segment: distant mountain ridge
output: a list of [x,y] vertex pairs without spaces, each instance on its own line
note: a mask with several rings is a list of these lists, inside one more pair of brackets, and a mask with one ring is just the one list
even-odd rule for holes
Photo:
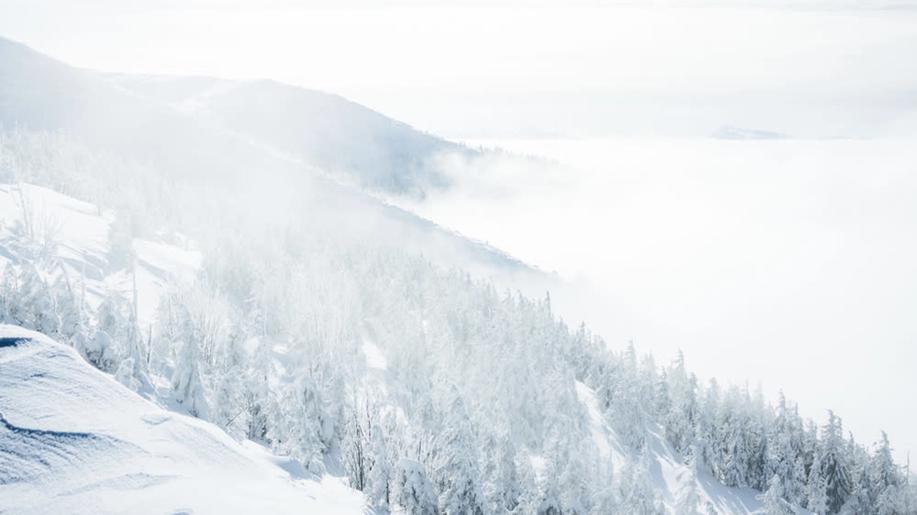
[[480,153],[461,145],[420,131],[340,96],[285,84],[270,80],[234,81],[201,77],[183,77],[112,75],[110,80],[139,96],[164,102],[307,163],[340,176],[347,176],[363,187],[394,194],[422,195],[426,189],[448,186],[448,178],[437,167],[437,159],[446,153],[471,157]]
[[247,151],[226,143],[228,132],[283,154],[305,165],[342,177],[364,188],[389,194],[423,196],[426,190],[447,186],[448,178],[437,166],[437,160],[446,153],[472,157],[480,152],[418,130],[339,96],[265,80],[240,82],[206,77],[175,77],[110,74],[74,68],[13,41],[0,37],[0,124],[36,130],[67,130],[91,141],[134,151],[155,150],[151,158],[167,159],[160,150],[179,147],[176,142],[194,142],[199,155],[176,156],[191,166],[199,165],[198,159],[222,163],[225,167],[254,166],[263,156],[252,158]]
[[[122,157],[158,171],[154,184],[169,196],[180,196],[183,184],[205,185],[224,194],[270,200],[270,207],[294,205],[325,225],[343,225],[365,240],[386,238],[428,255],[441,257],[456,264],[467,259],[480,264],[487,274],[505,272],[542,275],[531,267],[493,247],[463,237],[400,208],[386,204],[361,189],[395,195],[423,195],[427,187],[444,187],[448,180],[432,166],[440,152],[474,155],[476,151],[417,130],[337,96],[267,81],[238,82],[202,77],[157,77],[108,74],[74,68],[19,43],[0,37],[0,128],[60,133],[93,151]],[[0,178],[13,181],[12,171],[0,169]],[[372,213],[373,225],[364,224],[366,214]],[[288,120],[279,127],[272,127],[273,120]]]
[[751,129],[727,125],[719,128],[711,134],[711,138],[729,140],[776,140],[789,139],[788,135],[781,133],[772,131],[757,129]]

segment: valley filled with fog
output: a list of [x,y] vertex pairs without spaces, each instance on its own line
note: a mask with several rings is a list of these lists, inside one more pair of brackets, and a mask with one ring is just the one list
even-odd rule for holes
[[917,177],[913,170],[917,149],[909,138],[861,140],[723,139],[713,137],[673,139],[624,138],[599,140],[471,140],[468,144],[505,149],[511,153],[548,158],[535,166],[507,158],[475,163],[450,160],[457,183],[452,189],[406,205],[425,217],[501,248],[576,285],[572,291],[554,298],[568,320],[584,319],[617,347],[630,342],[666,361],[681,348],[702,377],[763,386],[770,397],[782,389],[799,398],[807,416],[821,417],[829,407],[843,408],[851,431],[868,436],[884,428],[898,440],[901,458],[917,445],[913,410],[893,408],[906,405],[917,386],[913,368],[917,360],[913,314],[917,301],[917,240],[913,235],[913,220],[917,219]]

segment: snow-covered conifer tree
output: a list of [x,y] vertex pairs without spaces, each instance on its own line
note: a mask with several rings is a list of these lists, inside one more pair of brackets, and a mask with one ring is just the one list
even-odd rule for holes
[[396,502],[408,513],[414,515],[437,515],[437,508],[433,496],[433,490],[422,464],[413,460],[402,458],[396,463],[393,489]]
[[208,413],[207,393],[201,377],[201,362],[197,339],[188,314],[186,310],[182,309],[179,316],[180,340],[175,342],[179,347],[175,362],[171,385],[174,398],[185,407],[191,415],[206,418]]
[[520,494],[518,498],[518,503],[512,513],[517,514],[530,514],[536,512],[541,502],[541,496],[532,465],[530,456],[526,454],[522,456],[517,462],[517,467],[518,487]]
[[766,515],[793,515],[793,511],[784,499],[783,488],[783,481],[779,476],[775,474],[768,483],[768,487],[764,494],[760,495],[759,498],[762,501]]
[[826,493],[828,497],[828,508],[832,513],[840,510],[850,492],[850,475],[846,458],[844,454],[844,442],[841,421],[833,412],[829,410],[829,419],[827,424],[823,429],[820,460],[822,475],[825,481]]
[[271,395],[270,390],[274,373],[274,365],[269,343],[263,340],[252,340],[255,350],[249,366],[243,379],[244,385],[243,400],[247,414],[247,425],[246,434],[248,438],[259,440],[267,439],[269,421],[268,418],[271,401]]
[[440,511],[446,515],[469,514],[473,515],[483,513],[484,501],[477,481],[480,476],[473,437],[468,426],[468,415],[458,391],[453,387],[451,391],[451,399],[444,416],[442,433],[435,440],[438,450],[436,460],[436,480],[440,490],[439,499]]
[[372,505],[376,508],[383,510],[388,509],[391,498],[390,485],[392,474],[388,451],[380,424],[376,426],[371,438],[372,442],[371,450],[372,462],[368,475],[368,479],[369,489],[368,496]]
[[33,263],[22,265],[18,281],[18,309],[13,310],[16,323],[42,333],[51,335],[55,334],[58,327],[58,323],[53,306],[50,288]]
[[810,468],[807,480],[807,494],[806,507],[808,510],[818,514],[824,514],[828,513],[829,505],[829,499],[827,493],[827,487],[825,479],[822,474],[821,457],[817,450]]
[[617,496],[622,513],[629,513],[637,515],[661,515],[664,510],[651,485],[647,476],[645,458],[641,456],[638,460],[629,460],[619,475],[618,495]]
[[292,456],[313,473],[323,473],[322,458],[323,446],[320,437],[318,407],[315,402],[314,386],[303,377],[291,383],[285,385],[277,403],[272,412],[274,416],[270,418],[268,436],[272,443],[272,447],[278,452]]

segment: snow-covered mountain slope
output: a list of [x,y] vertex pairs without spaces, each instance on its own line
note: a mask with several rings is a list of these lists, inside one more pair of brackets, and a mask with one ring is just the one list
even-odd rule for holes
[[[119,163],[97,188],[113,188],[145,180],[147,189],[161,189],[170,200],[169,212],[187,215],[200,207],[201,198],[185,194],[192,188],[204,188],[213,196],[238,198],[236,216],[274,221],[273,215],[288,218],[293,210],[336,233],[346,232],[356,240],[391,244],[442,260],[446,264],[476,269],[485,275],[504,274],[544,275],[490,245],[470,240],[363,192],[360,186],[373,181],[369,169],[385,170],[378,180],[390,184],[396,171],[404,182],[409,163],[430,161],[438,151],[465,151],[457,145],[418,132],[374,112],[337,97],[265,82],[235,83],[203,78],[151,79],[108,75],[74,68],[0,36],[0,128],[63,133],[70,144]],[[234,95],[274,98],[275,87],[294,98],[296,107],[283,118],[283,130],[274,130],[266,123],[247,124],[222,109],[245,100]],[[0,160],[0,182],[34,181],[32,177],[20,178],[23,162],[36,156],[19,154],[21,149],[0,148],[0,158],[6,153],[13,157]],[[63,182],[62,176],[74,176],[79,160],[51,152],[44,157],[61,176],[46,177],[45,186]],[[348,186],[332,177],[352,171],[348,163],[330,165],[309,151],[323,151],[328,159],[346,159],[359,164]],[[285,109],[269,102],[244,115],[256,117],[259,112]],[[174,81],[171,94],[142,85]],[[138,170],[126,178],[121,168],[128,165]],[[86,174],[98,181],[100,173],[90,169]],[[314,141],[320,134],[334,141]],[[189,109],[193,97],[200,106]]]
[[[437,159],[446,153],[471,157],[478,153],[459,144],[430,135],[338,96],[268,81],[238,82],[196,77],[155,77],[112,75],[73,68],[0,36],[0,121],[2,125],[47,130],[65,129],[94,144],[144,157],[164,168],[172,168],[185,174],[207,173],[217,163],[223,172],[250,173],[252,169],[265,169],[264,146],[306,165],[345,177],[362,186],[392,194],[422,194],[425,189],[445,185],[446,178],[437,167]],[[289,171],[300,167],[275,158],[270,166]]]
[[438,159],[446,155],[470,158],[479,153],[466,147],[420,131],[339,96],[266,80],[240,82],[194,77],[112,75],[110,80],[139,96],[164,102],[194,116],[198,116],[282,153],[341,176],[348,176],[364,187],[395,194],[422,194],[425,189],[444,186],[448,179],[438,167]]
[[263,162],[263,156],[246,145],[235,144],[234,139],[172,109],[149,102],[102,79],[97,73],[71,67],[10,40],[0,38],[0,126],[30,130],[63,131],[94,148],[127,155],[151,164],[173,176],[195,177],[206,176],[217,170],[226,180],[237,176]]
[[47,281],[63,280],[76,290],[85,290],[86,301],[95,306],[111,291],[131,298],[136,290],[138,319],[143,327],[152,322],[161,295],[168,285],[191,281],[200,266],[201,255],[184,241],[185,247],[167,241],[132,238],[125,242],[124,252],[134,254],[136,267],[129,263],[126,257],[114,255],[111,237],[115,215],[94,205],[45,188],[28,184],[0,184],[0,270],[7,264],[21,265],[43,263]]
[[296,513],[363,514],[364,497],[331,475],[316,480],[290,460],[273,456],[252,442],[237,442],[213,425],[185,415],[167,411],[135,394],[107,375],[91,367],[75,351],[34,332],[7,325],[0,326],[0,512],[5,513]]
[[[592,438],[592,442],[602,461],[612,465],[614,477],[626,474],[627,464],[639,459],[646,468],[648,480],[653,491],[658,494],[668,513],[681,515],[679,503],[688,491],[696,495],[698,505],[706,512],[739,515],[748,515],[764,513],[764,506],[760,499],[761,492],[750,488],[724,487],[706,472],[693,470],[665,439],[664,430],[659,424],[653,423],[647,429],[647,443],[644,456],[638,458],[616,433],[602,409],[594,391],[582,382],[576,381],[575,386],[576,396],[588,415],[588,430]],[[404,387],[387,372],[387,359],[384,352],[375,341],[371,327],[367,326],[363,331],[361,348],[365,356],[367,369],[366,381],[375,387],[378,396],[386,396],[388,391],[396,391]],[[542,481],[543,457],[533,456],[536,473]],[[796,514],[809,514],[806,510],[796,509]]]
[[[762,513],[764,507],[759,497],[761,493],[755,489],[725,487],[705,472],[693,470],[663,437],[664,429],[655,423],[647,429],[647,453],[645,457],[649,478],[655,491],[659,493],[668,509],[677,514],[679,497],[687,490],[695,491],[701,507],[712,507],[717,513],[744,514]],[[594,391],[582,382],[576,381],[577,396],[588,411],[591,434],[599,453],[614,464],[616,474],[622,473],[624,465],[632,457],[626,446],[611,427],[602,412]],[[809,513],[804,510],[796,510],[800,514]]]

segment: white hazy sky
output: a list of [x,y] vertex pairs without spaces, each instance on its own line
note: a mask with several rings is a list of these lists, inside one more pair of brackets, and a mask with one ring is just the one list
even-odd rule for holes
[[671,2],[691,7],[654,7],[659,1],[615,5],[596,1],[424,1],[376,2],[347,0],[334,2],[175,0],[155,2],[132,0],[0,0],[0,33],[77,65],[113,71],[218,75],[231,78],[269,78],[339,93],[427,130],[460,137],[583,137],[625,133],[690,135],[708,132],[723,124],[761,127],[802,136],[868,135],[897,130],[898,112],[917,109],[917,18],[913,0],[887,2],[801,0],[794,2],[754,2],[777,6],[785,3],[803,7],[742,7],[753,2],[719,0],[717,8],[698,1]]
[[[917,2],[818,1],[753,3],[737,1],[641,2],[402,1],[397,3],[265,1],[0,0],[0,33],[75,65],[108,71],[212,75],[230,78],[268,78],[338,93],[426,130],[464,139],[530,138],[503,144],[573,164],[574,176],[563,177],[527,170],[466,171],[457,191],[413,208],[474,237],[484,238],[532,262],[596,285],[608,306],[599,325],[616,343],[631,338],[665,358],[677,347],[684,348],[693,367],[704,374],[737,381],[761,379],[770,391],[782,386],[813,415],[834,406],[865,443],[875,439],[878,427],[886,427],[900,450],[917,450],[917,354],[917,212],[914,207],[917,196]],[[801,138],[793,141],[726,143],[703,138],[723,125],[772,130]]]

